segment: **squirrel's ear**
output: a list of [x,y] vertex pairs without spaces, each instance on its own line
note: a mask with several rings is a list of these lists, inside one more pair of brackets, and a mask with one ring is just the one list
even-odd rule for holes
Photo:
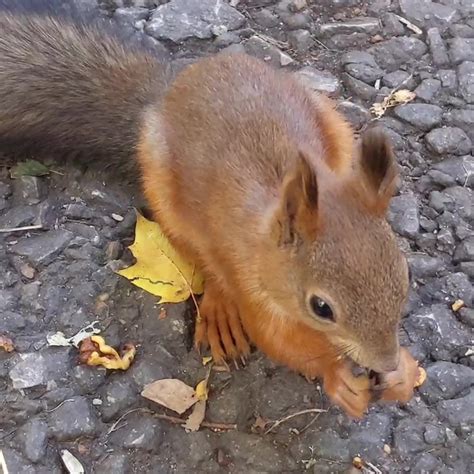
[[379,214],[383,214],[386,210],[398,184],[399,175],[398,169],[391,145],[388,139],[381,129],[377,128],[373,128],[366,131],[362,137],[360,151],[360,167],[364,184],[369,194],[369,202],[374,211]]
[[297,164],[293,170],[287,173],[283,181],[280,210],[278,218],[278,222],[280,230],[279,241],[282,244],[290,244],[295,243],[302,238],[311,236],[316,229],[318,202],[318,186],[316,173],[311,167],[306,156],[300,151]]

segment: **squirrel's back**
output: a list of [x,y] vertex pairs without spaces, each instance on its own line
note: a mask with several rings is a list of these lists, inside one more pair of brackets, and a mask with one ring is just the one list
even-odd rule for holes
[[4,149],[23,150],[36,153],[45,152],[81,152],[86,154],[108,156],[110,160],[132,153],[136,145],[141,114],[148,104],[159,99],[166,86],[167,76],[165,69],[152,54],[123,44],[113,36],[93,26],[84,26],[49,17],[0,13],[0,147]]

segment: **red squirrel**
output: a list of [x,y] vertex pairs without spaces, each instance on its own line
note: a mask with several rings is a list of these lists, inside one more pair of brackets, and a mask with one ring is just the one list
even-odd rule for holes
[[[2,147],[92,154],[104,160],[137,160],[145,195],[155,218],[178,251],[198,265],[206,279],[195,335],[196,345],[208,344],[217,363],[249,354],[251,342],[271,358],[311,378],[320,377],[330,398],[352,416],[361,417],[375,394],[368,371],[379,374],[379,399],[409,401],[418,372],[416,361],[398,343],[398,326],[408,289],[408,267],[384,215],[399,177],[390,144],[380,130],[368,130],[356,145],[352,130],[328,98],[310,91],[292,73],[276,70],[258,59],[238,54],[218,54],[186,67],[173,81],[152,55],[127,46],[95,29],[44,17],[4,15],[0,15],[0,143]],[[354,363],[368,370],[362,375],[353,374]]]

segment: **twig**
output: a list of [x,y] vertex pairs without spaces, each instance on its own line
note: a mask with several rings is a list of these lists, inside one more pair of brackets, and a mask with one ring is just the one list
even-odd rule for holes
[[53,412],[59,408],[66,403],[74,401],[74,399],[66,399],[60,403],[55,407],[49,410],[46,410],[47,413],[49,413]]
[[41,229],[44,227],[40,224],[41,225],[35,225],[19,227],[11,228],[6,228],[0,229],[0,233],[10,233],[22,231],[36,230]]
[[[177,417],[164,414],[157,413],[153,411],[146,408],[135,408],[124,413],[111,427],[106,434],[108,435],[120,428],[117,426],[126,416],[133,412],[139,411],[151,414],[155,417],[169,422],[175,424],[181,425],[186,423],[187,420]],[[237,425],[229,423],[217,423],[204,421],[201,423],[201,427],[212,429],[212,430],[227,431],[237,430]]]
[[308,409],[297,412],[287,416],[277,421],[264,433],[265,435],[269,433],[274,429],[283,423],[295,417],[306,414],[313,413],[324,413],[328,411],[324,409],[312,408],[313,409]]
[[301,434],[304,432],[314,424],[321,414],[322,413],[316,413],[316,414],[310,422],[300,430],[299,431],[300,435]]
[[0,448],[0,464],[1,472],[0,474],[9,474],[5,458],[4,457],[3,452]]

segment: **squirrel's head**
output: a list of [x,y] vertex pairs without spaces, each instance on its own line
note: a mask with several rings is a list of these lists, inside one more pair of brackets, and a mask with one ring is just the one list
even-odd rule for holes
[[299,152],[296,168],[288,172],[284,180],[277,210],[272,222],[272,235],[279,248],[280,259],[266,259],[269,266],[265,270],[266,276],[270,272],[275,276],[262,284],[277,310],[282,308],[281,317],[297,318],[313,328],[325,333],[337,348],[341,356],[348,356],[360,365],[378,372],[386,372],[396,369],[399,355],[398,326],[408,292],[408,267],[390,227],[384,217],[398,179],[397,167],[390,146],[381,131],[374,129],[366,132],[362,138],[357,158],[348,176],[336,176],[326,167],[315,166],[305,152]]

